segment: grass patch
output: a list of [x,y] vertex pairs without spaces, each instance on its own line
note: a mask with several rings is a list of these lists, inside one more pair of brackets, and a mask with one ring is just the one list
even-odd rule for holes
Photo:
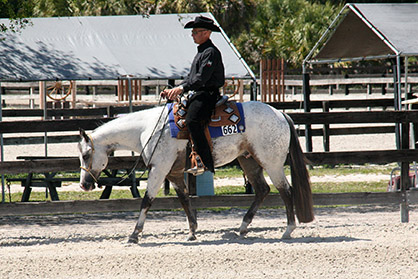
[[[316,183],[312,183],[312,193],[339,193],[362,192],[385,192],[387,189],[387,181],[380,181],[378,182],[342,182],[340,183],[336,182]],[[215,187],[215,195],[225,195],[242,194],[246,192],[244,186],[224,186],[220,187]],[[278,191],[272,184],[270,187],[271,193],[278,193]]]
[[[362,165],[341,165],[331,166],[327,165],[321,166],[314,166],[314,168],[309,170],[310,177],[311,176],[340,175],[366,174],[387,174],[389,175],[393,168],[397,167],[396,163],[391,164],[383,165],[372,165],[368,164]],[[217,169],[214,178],[242,177],[243,173],[240,167],[236,166],[232,167],[225,167]],[[285,175],[290,175],[290,167],[285,165]],[[266,175],[268,173],[263,173]]]
[[[330,182],[312,183],[312,189],[313,193],[337,193],[360,192],[385,192],[387,187],[387,181],[381,181],[377,182]],[[383,165],[376,165],[348,166],[340,165],[332,167],[322,166],[316,167],[309,171],[311,176],[338,175],[363,174],[390,174],[391,170],[398,165],[395,164]],[[76,191],[72,192],[66,191],[58,192],[60,200],[95,200],[100,199],[101,191],[87,192]],[[215,178],[221,178],[242,177],[242,170],[237,166],[220,168],[216,170]],[[215,195],[224,195],[241,194],[245,193],[245,188],[243,184],[242,186],[229,186],[215,187]],[[120,190],[113,188],[110,199],[125,199],[132,198],[132,193],[128,190]],[[31,194],[30,201],[43,201],[50,200],[50,196],[46,197],[45,192],[33,192]],[[11,202],[17,202],[21,200],[22,193],[13,193],[11,196]],[[71,173],[69,174],[59,174],[60,176],[69,177],[73,177],[78,174]],[[163,191],[162,187],[156,197],[164,197]],[[271,193],[278,193],[276,188],[270,185]],[[9,195],[6,187],[5,199],[9,203]],[[171,188],[169,196],[176,196],[175,191]],[[290,175],[289,167],[285,167],[285,174]],[[23,175],[9,176],[5,177],[27,177]],[[145,190],[140,190],[141,197],[144,196]]]
[[[339,183],[335,182],[316,183],[312,183],[312,193],[338,193],[361,192],[385,192],[387,187],[387,181],[380,181],[378,182],[343,182]],[[76,191],[61,191],[63,192],[58,192],[60,200],[64,201],[73,200],[95,200],[100,199],[101,191],[86,192]],[[215,187],[215,195],[226,195],[245,194],[245,186],[223,186],[221,187]],[[120,190],[114,189],[111,194],[110,199],[128,199],[132,198],[131,190]],[[31,192],[30,201],[45,201],[50,200],[50,196],[46,197],[45,192]],[[11,193],[11,202],[19,202],[21,199],[22,193]],[[278,190],[274,186],[270,185],[271,193],[278,193]],[[163,190],[162,188],[156,197],[164,197]],[[176,196],[175,191],[171,188],[169,196]],[[145,195],[145,190],[139,190],[141,197]],[[6,202],[9,202],[9,196],[6,191]]]
[[383,165],[371,165],[367,164],[359,166],[353,165],[338,165],[333,167],[327,166],[316,166],[311,170],[309,170],[310,177],[311,176],[338,175],[342,176],[342,175],[365,174],[390,174],[393,168],[397,167],[396,163],[391,164]]
[[386,192],[387,188],[387,181],[379,181],[377,182],[344,182],[338,183],[334,182],[316,183],[312,183],[312,193],[338,193],[361,192]]

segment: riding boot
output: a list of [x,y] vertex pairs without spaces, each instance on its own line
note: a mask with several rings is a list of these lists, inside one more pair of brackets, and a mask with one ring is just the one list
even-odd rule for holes
[[214,174],[214,164],[211,152],[211,149],[208,143],[202,126],[201,126],[199,122],[198,124],[191,122],[188,127],[191,135],[191,139],[193,144],[192,149],[199,155],[201,160],[208,171],[210,171]]

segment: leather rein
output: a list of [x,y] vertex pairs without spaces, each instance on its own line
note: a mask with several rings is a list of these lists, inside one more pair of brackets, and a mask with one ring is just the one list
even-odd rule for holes
[[[126,177],[122,177],[120,181],[115,184],[118,184],[122,182],[127,179],[130,174],[132,174],[136,167],[139,163],[141,157],[146,147],[155,133],[156,133],[156,129],[161,120],[162,116],[164,113],[164,109],[163,109],[155,126],[152,132],[150,137],[142,149],[140,154],[134,165],[128,173],[124,175]],[[91,144],[92,151],[91,152],[91,156],[88,168],[81,166],[79,168],[85,171],[93,178],[95,182],[99,185],[99,181],[98,180],[93,174],[91,171],[93,160],[93,156],[95,151],[93,139],[90,135],[86,135],[89,137]],[[150,162],[154,154],[154,153],[163,133],[164,127],[163,127],[157,140],[157,144],[155,145],[153,150],[149,159],[149,163]],[[169,114],[172,108],[170,108],[164,120],[164,124],[166,122]],[[141,178],[145,173],[145,171],[141,174]],[[160,97],[160,101],[159,104],[161,102],[161,98]]]

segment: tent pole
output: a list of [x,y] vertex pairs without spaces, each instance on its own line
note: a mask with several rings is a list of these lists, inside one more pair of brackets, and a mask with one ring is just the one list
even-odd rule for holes
[[[341,10],[328,27],[322,34],[320,38],[313,47],[305,58],[304,61],[312,60],[311,59],[312,57],[314,52],[318,49],[320,45],[328,36],[328,34],[330,34],[334,33],[337,27],[337,24],[341,22],[344,19],[340,19],[340,17],[345,11],[349,6],[349,4],[346,4]],[[345,17],[347,14],[347,13],[343,16]]]
[[[392,61],[393,71],[393,78],[394,98],[394,107],[395,111],[396,111],[400,110],[399,106],[399,102],[398,100],[399,96],[398,87],[398,67],[397,60],[393,59]],[[395,123],[395,132],[396,148],[399,149],[401,148],[400,135],[400,123]]]
[[401,75],[401,60],[400,55],[397,55],[396,59],[397,71],[396,76],[397,74],[397,92],[398,110],[402,110],[401,99],[402,101],[402,91],[401,84],[402,86]]
[[[404,75],[405,80],[404,82],[405,100],[408,100],[409,98],[408,84],[409,58],[408,56],[405,56],[404,63],[405,72]],[[412,147],[412,149],[415,149],[415,134],[414,123],[410,123],[410,147]],[[411,106],[407,104],[406,103],[404,109],[407,110],[409,110]],[[414,164],[415,165],[416,165],[415,161]]]
[[[409,67],[408,58],[410,57],[406,56],[405,55],[404,64],[404,77],[405,79],[404,84],[405,100],[408,100],[409,98],[408,93],[408,70],[409,72],[408,65]],[[408,105],[406,103],[405,108],[406,110]]]
[[[401,183],[402,200],[400,204],[401,222],[405,223],[409,222],[409,209],[408,200],[406,196],[406,190],[410,187],[409,172],[409,162],[401,162]],[[409,149],[409,123],[398,123],[399,131],[398,136],[400,140],[400,149]],[[396,63],[397,67],[396,68],[397,96],[397,100],[398,110],[402,110],[401,103],[402,92],[401,87],[402,83],[401,78],[401,59],[399,53],[396,58]]]
[[[257,79],[255,75],[244,59],[231,41],[227,35],[222,28],[220,28],[220,32],[222,36],[230,47],[236,56],[242,64],[247,71],[249,75],[250,75],[252,80],[256,83]],[[213,16],[212,18],[218,26],[220,26],[219,24]]]
[[[310,112],[311,107],[310,100],[310,95],[311,91],[310,90],[309,79],[309,75],[306,70],[306,63],[302,63],[303,81],[303,94],[304,112]],[[311,125],[306,123],[305,128],[305,140],[306,152],[312,152],[313,148],[312,143],[312,138]]]

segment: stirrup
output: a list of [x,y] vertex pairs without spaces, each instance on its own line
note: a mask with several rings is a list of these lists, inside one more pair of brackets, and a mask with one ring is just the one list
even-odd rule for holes
[[193,174],[195,176],[197,176],[203,174],[206,170],[206,168],[204,167],[199,167],[195,166],[195,167],[189,169],[185,171],[186,173]]
[[191,157],[192,167],[184,172],[192,174],[195,176],[201,175],[202,174],[207,170],[200,157],[195,151],[193,151],[190,156]]

